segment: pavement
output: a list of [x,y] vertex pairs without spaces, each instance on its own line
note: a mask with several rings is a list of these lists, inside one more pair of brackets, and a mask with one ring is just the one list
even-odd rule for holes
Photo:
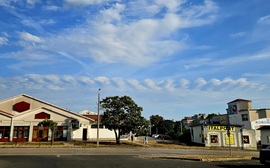
[[[255,159],[259,159],[259,151],[249,151],[236,149],[232,149],[229,153],[227,148],[211,149],[204,147],[189,146],[183,145],[171,144],[167,144],[157,145],[156,143],[150,142],[146,145],[140,140],[131,142],[129,141],[122,141],[121,145],[117,145],[113,142],[100,142],[98,150],[96,143],[82,142],[54,142],[51,147],[51,143],[47,142],[37,143],[38,142],[26,143],[0,143],[0,155],[11,154],[19,154],[21,149],[22,154],[28,151],[32,154],[31,151],[37,151],[38,155],[38,148],[41,148],[44,152],[47,147],[48,151],[48,154],[56,154],[60,151],[64,151],[66,149],[71,149],[73,155],[83,154],[84,155],[89,154],[89,148],[95,154],[105,155],[107,151],[110,153],[114,151],[116,152],[113,154],[133,154],[143,158],[162,159],[179,159],[183,160],[204,161],[208,162],[217,161],[247,160]],[[84,150],[80,150],[85,148],[85,153],[83,153]],[[53,153],[49,153],[49,151],[54,151]],[[64,152],[59,154],[66,154]],[[59,150],[62,148],[63,150]]]

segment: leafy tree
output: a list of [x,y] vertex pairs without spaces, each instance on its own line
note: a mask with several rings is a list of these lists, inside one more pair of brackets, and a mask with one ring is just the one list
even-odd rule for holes
[[100,102],[102,107],[104,111],[104,113],[102,116],[102,123],[110,130],[114,130],[115,135],[116,139],[116,144],[120,144],[120,136],[130,132],[131,131],[133,132],[139,129],[143,124],[143,119],[144,119],[141,115],[141,110],[142,112],[143,108],[138,106],[129,96],[125,96],[121,97],[117,96],[109,96],[111,97],[107,97]]
[[52,133],[51,140],[51,145],[53,143],[54,139],[54,131],[57,126],[58,123],[55,122],[51,120],[46,119],[38,123],[38,126],[50,127],[48,128],[50,129]]
[[160,123],[165,119],[161,116],[157,115],[151,115],[150,117],[150,121],[151,125],[155,131],[156,135],[157,134],[159,133],[158,129],[159,130]]
[[146,118],[142,118],[140,126],[135,129],[134,132],[139,135],[149,135],[150,131],[150,121],[145,119]]
[[174,127],[174,121],[170,120],[164,120],[160,122],[160,133],[163,134],[171,135],[174,131],[173,129]]

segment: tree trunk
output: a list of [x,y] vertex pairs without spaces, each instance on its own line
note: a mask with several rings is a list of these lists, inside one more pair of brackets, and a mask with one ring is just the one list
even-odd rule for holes
[[120,133],[119,131],[117,135],[117,130],[114,130],[115,135],[116,139],[116,144],[120,144]]
[[51,138],[51,147],[53,145],[54,137],[54,130],[52,130],[51,133],[52,133]]

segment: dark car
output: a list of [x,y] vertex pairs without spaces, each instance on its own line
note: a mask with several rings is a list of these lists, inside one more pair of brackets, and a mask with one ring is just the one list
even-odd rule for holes
[[262,149],[260,151],[260,157],[259,158],[261,163],[264,164],[270,164],[270,146],[266,147],[268,148]]

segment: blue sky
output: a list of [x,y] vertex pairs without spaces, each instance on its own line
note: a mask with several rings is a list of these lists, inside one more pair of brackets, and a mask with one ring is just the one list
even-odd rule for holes
[[219,0],[215,1],[207,0],[203,1],[197,0],[104,0],[55,0],[51,1],[33,0],[0,0],[0,100],[22,94],[27,94],[76,112],[88,109],[92,111],[97,111],[97,91],[101,87],[101,97],[129,95],[140,106],[144,108],[142,115],[147,118],[152,115],[160,115],[167,119],[180,120],[185,117],[200,113],[226,113],[227,103],[238,98],[253,100],[253,108],[270,108],[270,90],[269,86],[270,76],[269,68],[270,62],[270,10],[268,0]]

